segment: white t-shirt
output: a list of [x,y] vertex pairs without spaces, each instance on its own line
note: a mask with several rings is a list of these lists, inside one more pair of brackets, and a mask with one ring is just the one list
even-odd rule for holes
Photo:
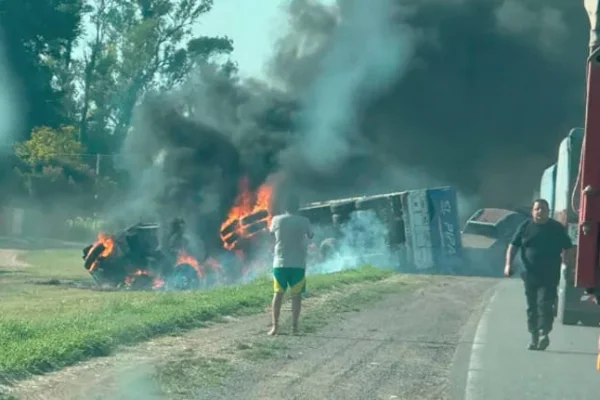
[[269,229],[275,238],[275,243],[273,268],[306,268],[308,239],[313,236],[309,219],[305,217],[286,213],[273,217]]

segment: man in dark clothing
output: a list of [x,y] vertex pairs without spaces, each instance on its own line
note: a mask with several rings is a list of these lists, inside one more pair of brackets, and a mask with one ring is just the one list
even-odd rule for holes
[[532,218],[522,223],[517,230],[508,247],[504,275],[511,276],[513,272],[512,264],[516,254],[520,248],[524,270],[522,276],[524,282],[527,305],[527,315],[528,327],[531,337],[530,350],[545,350],[550,342],[548,335],[552,329],[554,317],[554,309],[557,297],[557,288],[560,281],[560,274],[563,252],[574,247],[564,226],[558,222],[549,218],[549,206],[547,200],[539,199],[533,202],[532,211]]

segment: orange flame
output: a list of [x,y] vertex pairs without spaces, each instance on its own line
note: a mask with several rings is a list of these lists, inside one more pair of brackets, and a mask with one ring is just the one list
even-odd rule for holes
[[153,282],[153,285],[152,289],[156,289],[160,288],[164,285],[164,281],[161,279],[157,277],[158,278],[155,278]]
[[97,267],[98,259],[102,257],[104,258],[111,254],[114,248],[114,241],[112,237],[108,235],[103,233],[99,233],[97,238],[90,252],[94,249],[101,244],[104,246],[104,250],[102,252],[95,261],[94,261],[89,270],[91,272]]
[[176,263],[176,267],[185,264],[187,264],[193,267],[196,271],[199,278],[202,278],[204,275],[204,269],[196,259],[190,255],[181,250],[180,249]]
[[[126,277],[125,278],[124,283],[127,285],[131,285],[132,282],[134,277],[139,276],[146,276],[150,277],[151,276],[149,272],[149,271],[144,270],[140,269],[136,269],[134,273]],[[152,288],[155,289],[162,287],[164,283],[163,280],[157,277],[153,277],[153,283]]]
[[[221,232],[233,224],[238,226],[230,232],[221,233],[221,239],[225,248],[229,250],[233,250],[235,246],[235,241],[229,243],[226,241],[234,235],[241,237],[250,237],[259,232],[247,233],[247,228],[254,223],[266,221],[267,227],[271,221],[270,204],[272,196],[272,186],[266,183],[262,185],[253,194],[249,189],[249,183],[247,178],[242,178],[239,183],[239,194],[225,221],[221,225]],[[260,211],[267,211],[267,216],[259,220],[243,225],[241,219]]]

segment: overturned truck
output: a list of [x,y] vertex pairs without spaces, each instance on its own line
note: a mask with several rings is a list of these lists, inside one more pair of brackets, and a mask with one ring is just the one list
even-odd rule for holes
[[[328,272],[364,264],[390,267],[404,272],[461,274],[464,264],[455,190],[450,187],[441,187],[305,204],[299,211],[313,223],[315,236],[309,249],[309,263],[312,271]],[[109,235],[101,234],[96,242],[83,250],[84,266],[99,285],[132,289],[180,290],[210,287],[217,281],[233,283],[246,281],[250,277],[267,270],[271,260],[273,243],[267,230],[272,215],[264,208],[254,208],[247,213],[233,214],[223,224],[220,233],[223,248],[219,249],[219,262],[194,249],[194,244],[184,239],[183,221],[174,221],[164,244],[160,244],[161,230],[159,224],[137,224],[117,234]]]
[[432,273],[459,273],[463,264],[461,236],[459,224],[456,193],[452,187],[433,188],[343,199],[307,204],[299,211],[315,225],[314,252],[319,253],[320,262],[333,257],[344,247],[352,252],[354,260],[348,261],[355,264],[386,265],[407,272]]

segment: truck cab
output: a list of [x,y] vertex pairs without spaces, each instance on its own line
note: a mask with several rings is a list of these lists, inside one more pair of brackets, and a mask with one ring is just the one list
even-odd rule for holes
[[[541,178],[540,195],[549,202],[553,217],[567,227],[573,244],[577,245],[578,219],[578,210],[574,208],[579,206],[579,198],[574,196],[579,194],[577,186],[580,158],[584,132],[582,128],[575,128],[570,131],[567,137],[560,142],[556,163],[545,171]],[[565,260],[562,270],[558,296],[557,315],[559,320],[566,325],[574,325],[580,323],[586,326],[598,326],[600,322],[600,307],[589,301],[589,296],[585,295],[583,288],[575,287],[575,258]]]

